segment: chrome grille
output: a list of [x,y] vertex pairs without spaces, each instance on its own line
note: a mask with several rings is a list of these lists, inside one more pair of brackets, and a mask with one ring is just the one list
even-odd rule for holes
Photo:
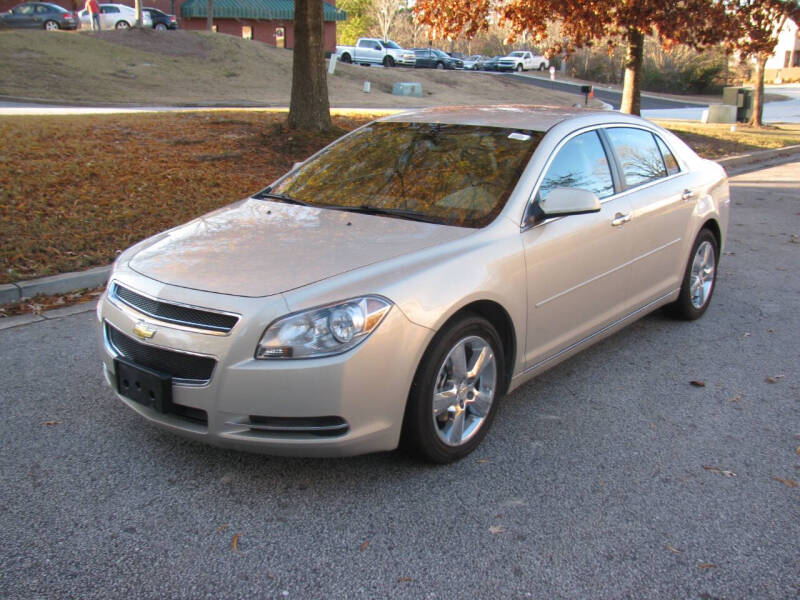
[[140,294],[118,284],[114,284],[112,290],[112,296],[142,313],[165,322],[176,324],[203,330],[226,333],[230,332],[238,320],[236,316],[174,304],[153,299]]
[[210,381],[216,362],[213,358],[193,355],[144,344],[128,336],[106,323],[106,337],[113,350],[119,355],[139,365],[171,375],[176,382],[203,384]]

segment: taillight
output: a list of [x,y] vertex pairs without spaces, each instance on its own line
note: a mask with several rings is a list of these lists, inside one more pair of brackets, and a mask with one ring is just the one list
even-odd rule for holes
[[174,16],[170,16],[170,22],[176,22],[176,17]]

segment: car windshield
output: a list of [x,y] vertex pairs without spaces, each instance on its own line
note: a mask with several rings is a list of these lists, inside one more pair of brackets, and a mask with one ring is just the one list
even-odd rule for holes
[[489,224],[501,211],[535,148],[543,136],[542,132],[495,127],[426,123],[375,122],[345,137],[279,181],[268,192],[307,205],[344,209],[394,211],[399,216],[450,225],[477,228]]
[[525,54],[524,53],[519,51],[517,51],[510,53],[509,56],[516,57],[521,57]]
[[390,49],[400,49],[400,46],[399,46],[395,43],[391,41],[384,41],[382,42],[381,42],[384,47]]

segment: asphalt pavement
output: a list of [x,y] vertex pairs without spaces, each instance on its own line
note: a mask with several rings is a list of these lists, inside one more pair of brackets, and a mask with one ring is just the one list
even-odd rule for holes
[[735,177],[732,189],[732,220],[713,301],[702,320],[685,324],[654,313],[536,379],[505,399],[489,436],[476,453],[449,467],[422,465],[397,452],[335,460],[273,458],[205,447],[154,428],[116,400],[101,378],[93,311],[0,330],[0,598],[548,598],[796,598],[800,593],[800,489],[792,484],[800,479],[800,379],[798,372],[800,317],[800,161]]
[[[557,91],[575,94],[580,94],[579,98],[583,98],[581,91],[582,84],[563,80],[552,80],[545,76],[517,74],[509,74],[505,77],[511,77],[523,83]],[[652,95],[645,93],[640,98],[641,109],[657,110],[692,108],[706,108],[707,104]],[[594,98],[607,103],[616,111],[620,108],[622,95],[621,91],[593,84]]]

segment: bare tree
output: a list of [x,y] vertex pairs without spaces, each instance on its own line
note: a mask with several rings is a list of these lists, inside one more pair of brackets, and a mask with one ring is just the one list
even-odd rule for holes
[[370,9],[369,14],[372,20],[378,28],[380,36],[385,40],[389,39],[389,35],[395,23],[399,10],[404,7],[399,0],[374,0]]
[[206,31],[213,31],[213,22],[214,4],[214,0],[207,0],[207,10]]

